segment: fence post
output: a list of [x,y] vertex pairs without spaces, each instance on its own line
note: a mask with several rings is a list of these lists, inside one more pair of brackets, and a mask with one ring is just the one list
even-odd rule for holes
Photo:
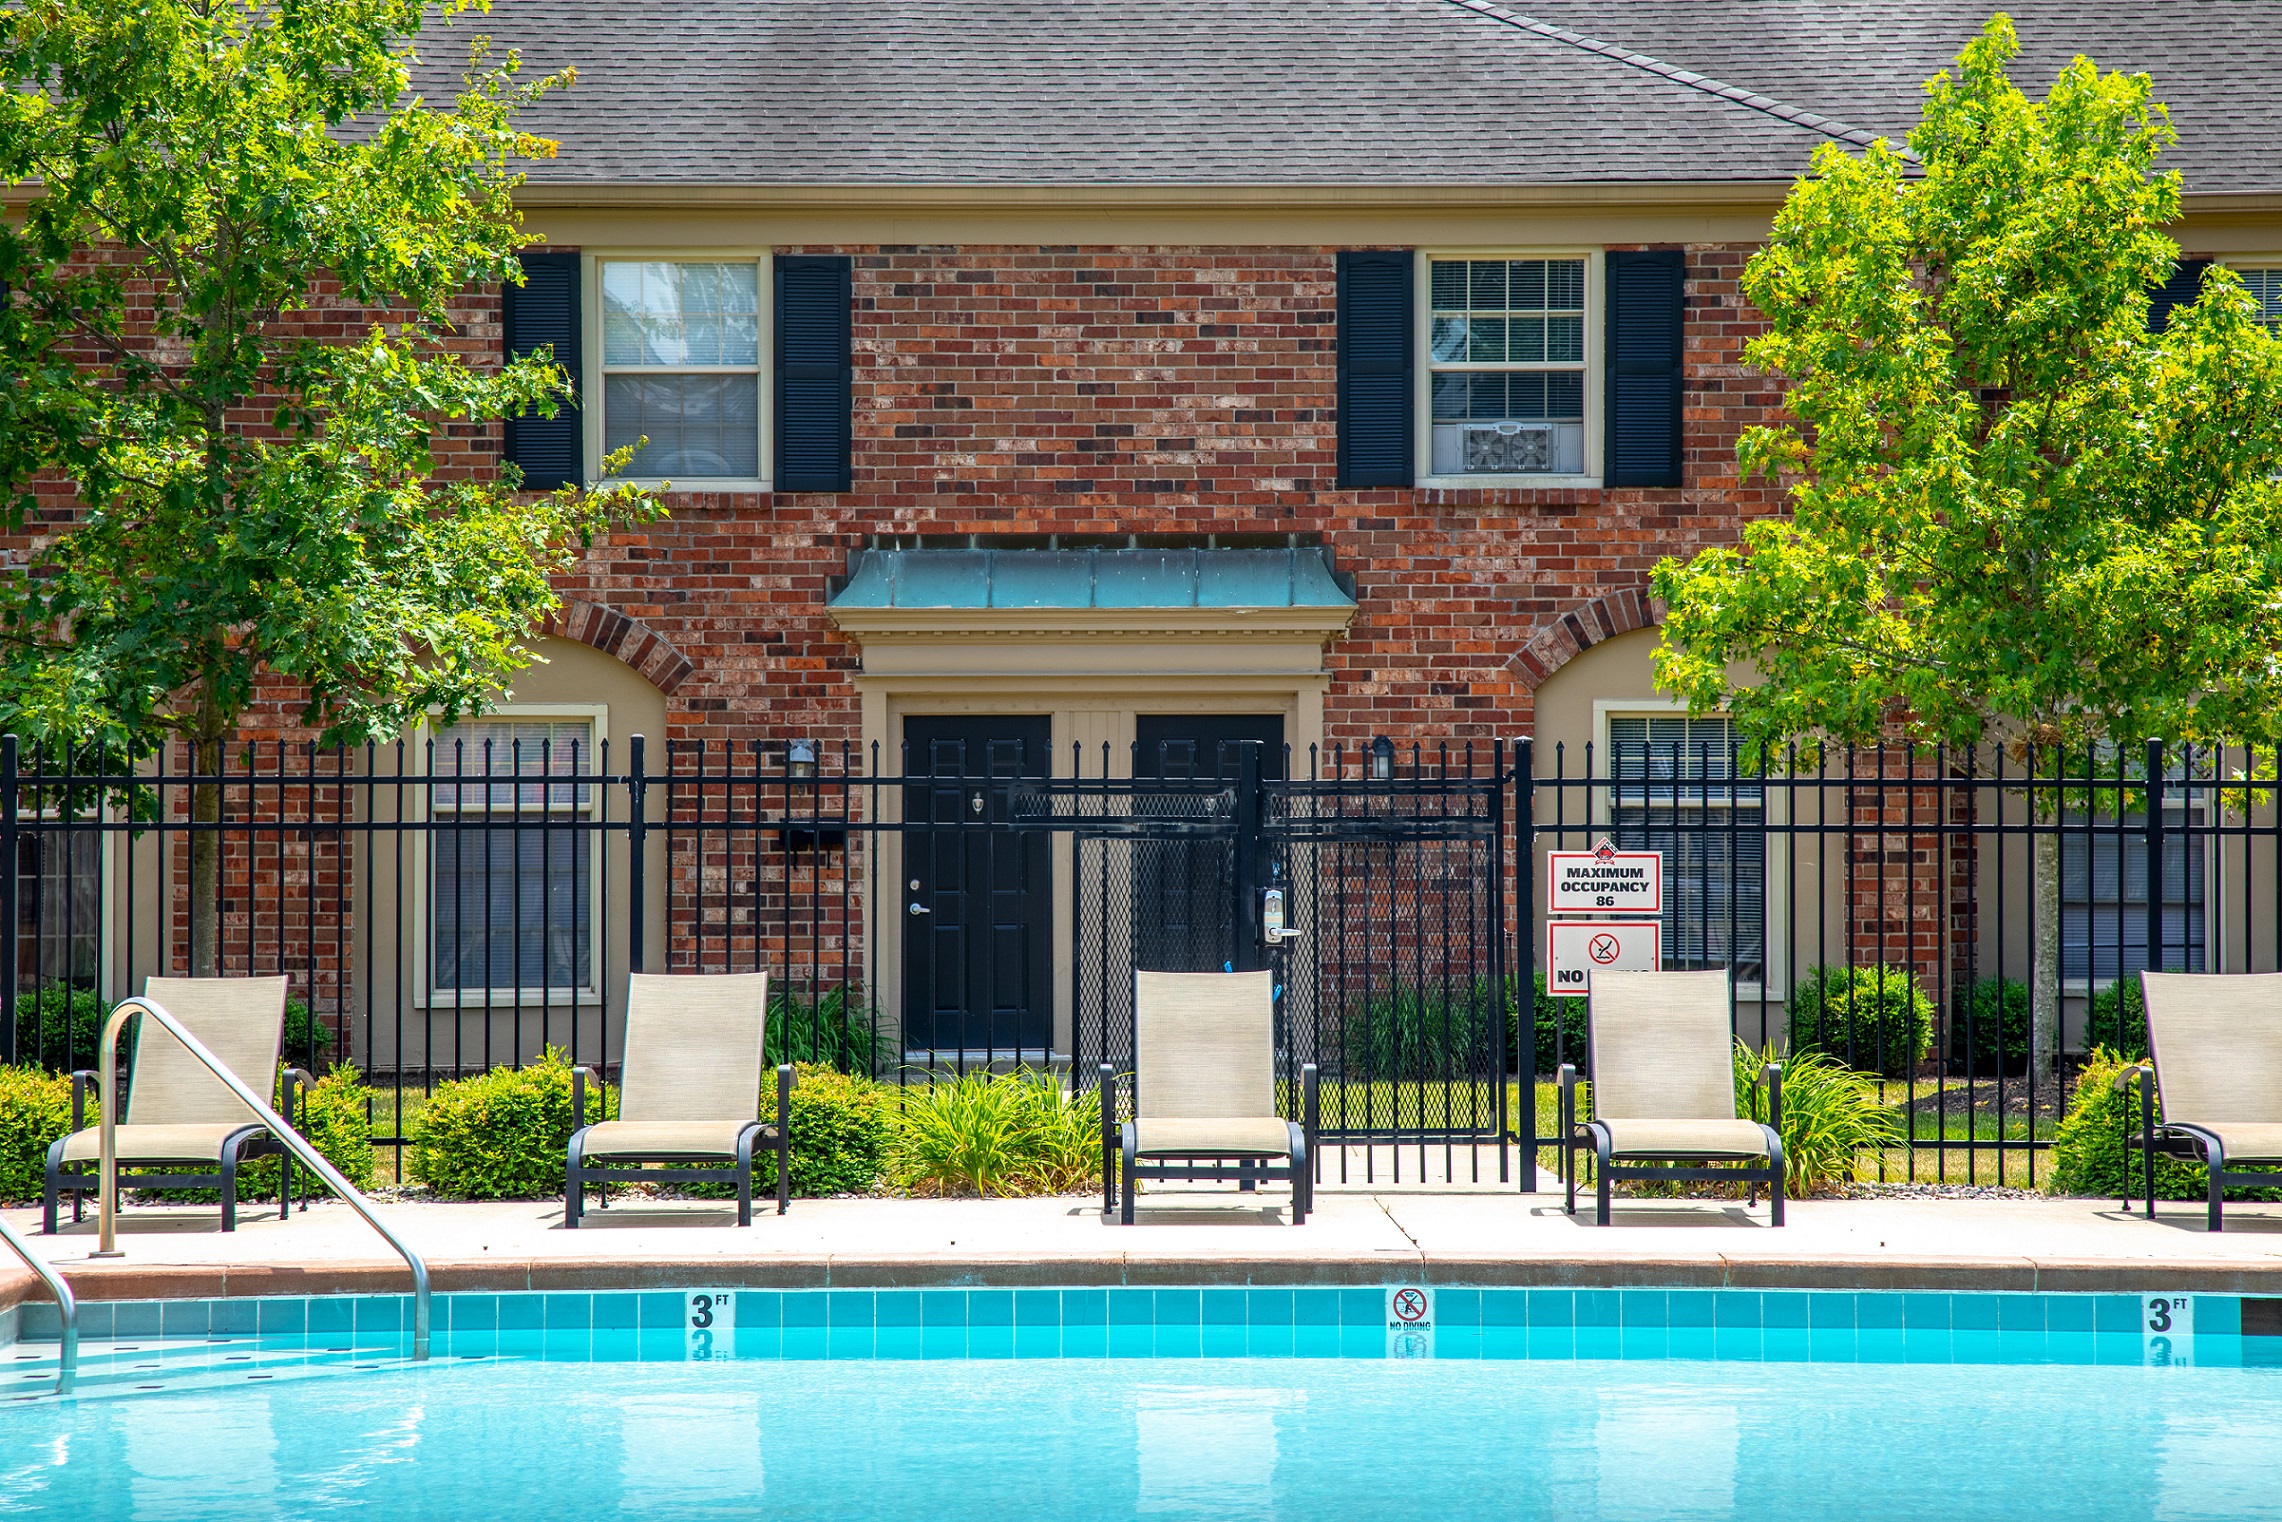
[[[2147,892],[2145,970],[2161,973],[2164,969],[2164,880],[2163,777],[2165,742],[2152,737],[2146,741],[2146,799],[2143,822]],[[2119,957],[2118,978],[2126,974]],[[2119,1020],[2121,1003],[2118,995]]]
[[18,737],[12,733],[0,737],[0,858],[4,858],[4,866],[0,866],[0,1063],[13,1064],[18,1061],[17,997],[19,976],[19,900],[20,876],[18,822],[19,798],[18,759]]
[[628,966],[631,973],[645,972],[646,883],[645,878],[645,736],[638,734],[631,736],[629,752]]
[[1520,1107],[1526,1120],[1525,1143],[1520,1172],[1521,1192],[1534,1193],[1537,1187],[1537,1126],[1535,1052],[1535,925],[1533,736],[1522,736],[1515,743],[1514,855],[1516,918],[1515,994],[1517,1011],[1515,1065],[1519,1078]]
[[1268,966],[1260,919],[1264,846],[1262,782],[1264,743],[1248,740],[1239,745],[1241,756],[1236,780],[1234,857],[1232,876],[1235,898],[1232,918],[1233,942],[1231,966],[1234,971],[1256,971]]

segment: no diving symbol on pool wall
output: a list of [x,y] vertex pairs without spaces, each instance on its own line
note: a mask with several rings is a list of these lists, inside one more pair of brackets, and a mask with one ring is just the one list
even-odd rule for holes
[[1434,1357],[1434,1290],[1430,1287],[1405,1286],[1389,1288],[1387,1292],[1387,1358],[1420,1359]]

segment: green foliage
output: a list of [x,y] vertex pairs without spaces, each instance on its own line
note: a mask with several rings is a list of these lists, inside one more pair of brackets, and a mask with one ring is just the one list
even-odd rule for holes
[[[2077,1087],[2055,1139],[2054,1166],[2048,1187],[2056,1194],[2115,1198],[2144,1197],[2146,1178],[2143,1162],[2140,1099],[2136,1084],[2120,1092],[2113,1085],[2117,1075],[2137,1060],[2097,1046],[2077,1079]],[[2207,1192],[2205,1173],[2199,1165],[2158,1154],[2155,1166],[2155,1194],[2166,1200],[2203,1200]],[[2248,1190],[2229,1193],[2228,1199],[2282,1200],[2282,1190]],[[2155,1107],[2156,1119],[2163,1118],[2159,1100]]]
[[1956,1073],[1970,1073],[1975,1079],[2020,1076],[2028,1071],[2031,1040],[2031,994],[2026,984],[2007,977],[1983,977],[1972,984],[1970,994],[1961,998],[1950,1019],[1948,1058]]
[[905,1090],[890,1167],[900,1186],[924,1194],[1030,1195],[1069,1192],[1100,1178],[1100,1105],[1098,1092],[1067,1094],[1050,1074],[1020,1070],[996,1075],[975,1071]]
[[299,998],[288,998],[283,1029],[282,1057],[287,1065],[308,1067],[313,1073],[323,1073],[330,1062],[334,1046],[334,1030],[322,1017],[315,1014],[307,1002]]
[[[45,1156],[50,1145],[71,1131],[71,1086],[69,1078],[32,1065],[0,1066],[0,1204],[29,1202],[40,1198],[44,1185]],[[92,1095],[86,1122],[92,1125],[97,1118]]]
[[[497,481],[439,470],[433,444],[526,411],[552,416],[572,395],[565,371],[547,351],[506,363],[469,353],[462,331],[466,292],[520,278],[519,161],[552,155],[554,144],[520,130],[517,116],[572,76],[529,82],[476,46],[457,100],[437,106],[409,91],[413,41],[431,19],[448,25],[472,0],[248,0],[216,6],[186,0],[52,0],[0,12],[0,182],[23,197],[21,217],[0,223],[0,375],[0,525],[17,533],[36,509],[33,482],[68,481],[83,510],[70,524],[44,527],[30,571],[0,585],[0,722],[28,737],[143,755],[170,733],[199,741],[206,771],[265,671],[294,680],[328,743],[396,733],[425,714],[446,722],[483,707],[529,659],[525,637],[559,602],[550,580],[600,530],[656,513],[652,496],[629,489],[522,494],[512,467]],[[331,339],[307,318],[335,300],[385,312],[387,321]]]
[[766,1025],[766,1062],[772,1069],[780,1063],[825,1064],[845,1072],[870,1075],[876,1072],[876,1035],[872,1012],[860,994],[843,984],[820,990],[790,990],[772,979]]
[[[91,990],[66,988],[52,984],[18,1000],[19,1031],[29,1060],[59,1072],[96,1069],[102,1023],[113,1007]],[[287,1065],[308,1066],[320,1072],[330,1060],[334,1044],[334,1030],[300,998],[288,999],[285,1017],[282,1054]],[[131,1018],[121,1036],[119,1058],[122,1072],[130,1069],[139,1019]]]
[[[2174,269],[2181,182],[2155,165],[2176,136],[2145,75],[2101,74],[2082,57],[2064,69],[2042,102],[2028,100],[2006,74],[2019,45],[2002,14],[1929,87],[1908,157],[1882,141],[1857,155],[1824,143],[1744,273],[1744,292],[1768,320],[1746,361],[1785,382],[1786,422],[1749,429],[1738,446],[1743,471],[1783,481],[1791,511],[1748,523],[1741,544],[1659,564],[1652,585],[1669,610],[1656,660],[1658,682],[1700,710],[1727,707],[1748,739],[1876,739],[1892,728],[1955,746],[1995,738],[2074,747],[2115,735],[2273,744],[2282,737],[2282,685],[2271,680],[2282,624],[2282,350],[2234,273],[2215,265],[2161,333],[2147,331],[2148,292]],[[1730,686],[1731,662],[1750,665],[1756,684]]]
[[[284,1068],[282,1063],[270,1104],[295,1123],[303,1136],[357,1188],[370,1189],[376,1174],[369,1116],[372,1095],[360,1071],[348,1063],[334,1067],[311,1088],[297,1090],[293,1114],[287,1111],[284,1092]],[[236,1196],[241,1203],[277,1200],[282,1173],[282,1160],[274,1155],[251,1159],[239,1167]],[[217,1203],[221,1196],[216,1188],[139,1190],[143,1198],[195,1203]],[[324,1198],[332,1192],[296,1160],[294,1197]],[[135,1172],[122,1169],[123,1186],[133,1188]]]
[[[564,1184],[567,1144],[572,1128],[572,1074],[566,1053],[550,1046],[540,1060],[520,1069],[501,1068],[439,1086],[410,1122],[408,1176],[447,1196],[470,1198],[537,1198],[560,1194]],[[594,1124],[615,1116],[616,1094],[608,1085],[588,1086],[586,1120]]]
[[[869,1193],[877,1186],[894,1136],[892,1093],[866,1077],[844,1074],[826,1063],[797,1063],[791,1125],[791,1192],[803,1197]],[[764,1074],[759,1116],[773,1125],[777,1116],[774,1067]],[[773,1191],[776,1182],[774,1153],[755,1159],[755,1192]],[[733,1194],[733,1190],[722,1185],[719,1194]]]
[[2087,1045],[2096,1048],[2106,1048],[2129,1060],[2144,1060],[2149,1050],[2142,986],[2137,973],[2126,973],[2092,996],[2087,1011]]
[[1487,1072],[1493,1020],[1504,1019],[1509,1033],[1515,1027],[1511,998],[1501,996],[1485,977],[1458,985],[1399,983],[1373,990],[1346,1011],[1340,1030],[1339,1077],[1368,1080],[1423,1079]]
[[1789,1004],[1789,1040],[1792,1053],[1824,1052],[1859,1070],[1895,1076],[1906,1075],[1931,1049],[1935,1009],[1905,966],[1830,966],[1812,968],[1794,987]]
[[[1829,1184],[1854,1181],[1864,1152],[1887,1146],[1896,1133],[1893,1118],[1880,1102],[1874,1081],[1826,1053],[1795,1053],[1782,1061],[1782,1121],[1780,1131],[1786,1152],[1786,1189],[1801,1197]],[[1773,1046],[1756,1053],[1738,1039],[1734,1053],[1739,1116],[1766,1124],[1771,1106],[1769,1093],[1758,1084],[1765,1063],[1776,1060]]]
[[[1532,1057],[1532,1076],[1555,1076],[1563,1059],[1576,1068],[1581,1075],[1590,1076],[1589,1026],[1587,1000],[1580,998],[1555,998],[1550,995],[1544,972],[1534,974]],[[1518,1009],[1512,981],[1507,982],[1508,1053],[1517,1054],[1523,1049],[1518,1039]]]

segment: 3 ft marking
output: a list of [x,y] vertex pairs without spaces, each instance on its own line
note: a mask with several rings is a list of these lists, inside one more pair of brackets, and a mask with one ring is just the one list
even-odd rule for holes
[[2148,1366],[2185,1366],[2191,1363],[2194,1338],[2194,1298],[2189,1295],[2152,1294],[2141,1296],[2144,1360]]
[[734,1357],[736,1296],[731,1290],[689,1291],[686,1297],[684,1319],[687,1357],[691,1361],[719,1361]]

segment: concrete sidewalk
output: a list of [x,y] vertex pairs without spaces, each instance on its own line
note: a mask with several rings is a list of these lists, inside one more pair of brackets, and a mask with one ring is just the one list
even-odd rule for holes
[[[2112,1200],[1879,1198],[1793,1202],[1785,1229],[1734,1201],[1621,1201],[1610,1229],[1563,1213],[1559,1196],[1452,1186],[1372,1189],[1326,1186],[1306,1227],[1290,1227],[1278,1192],[1246,1197],[1226,1186],[1158,1187],[1143,1196],[1140,1224],[1126,1229],[1103,1219],[1097,1196],[1018,1200],[797,1200],[786,1217],[763,1210],[750,1229],[737,1229],[729,1206],[621,1199],[568,1232],[559,1200],[488,1204],[400,1201],[379,1207],[428,1261],[438,1290],[586,1289],[707,1284],[761,1288],[947,1285],[1374,1284],[1405,1280],[1459,1284],[2282,1293],[2282,1207],[2246,1205],[2231,1210],[2225,1234],[2204,1233],[2200,1206],[2163,1205],[2155,1222],[2123,1215]],[[212,1207],[137,1207],[122,1214],[123,1259],[94,1262],[95,1220],[31,1241],[89,1299],[396,1291],[406,1284],[403,1265],[347,1207],[327,1201],[282,1221],[253,1211],[226,1237]],[[36,1233],[37,1211],[11,1211],[10,1223]],[[40,1294],[26,1274],[0,1300]]]

